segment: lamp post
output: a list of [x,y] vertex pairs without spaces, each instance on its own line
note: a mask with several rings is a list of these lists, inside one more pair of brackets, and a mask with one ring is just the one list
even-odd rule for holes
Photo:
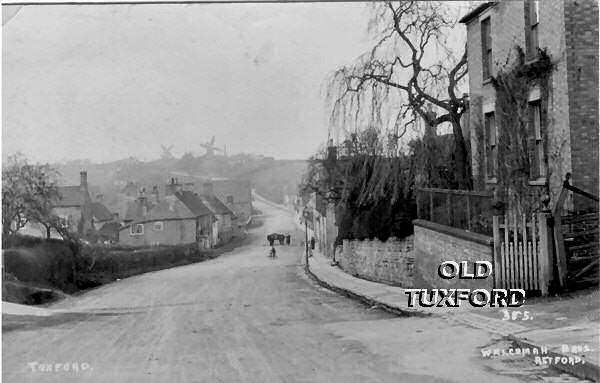
[[306,267],[308,267],[308,261],[309,253],[308,244],[308,240],[307,223],[309,215],[308,209],[305,207],[303,211],[303,215],[305,226],[305,257]]

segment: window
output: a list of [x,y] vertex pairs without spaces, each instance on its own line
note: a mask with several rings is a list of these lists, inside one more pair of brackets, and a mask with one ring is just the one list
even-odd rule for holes
[[130,234],[131,236],[142,235],[144,234],[144,225],[142,224],[132,224],[130,227]]
[[482,53],[483,73],[483,79],[486,80],[491,77],[492,73],[492,50],[491,27],[490,18],[488,17],[481,22]]
[[234,202],[233,196],[231,195],[227,195],[226,200],[227,203],[229,204],[233,204]]
[[486,171],[487,179],[491,181],[495,180],[497,176],[498,160],[498,153],[497,130],[496,126],[494,113],[490,112],[485,114],[484,119],[485,129],[486,151]]
[[526,23],[527,53],[528,57],[531,58],[536,57],[539,46],[538,35],[539,13],[539,0],[529,0],[525,2],[526,10]]
[[530,155],[530,178],[534,180],[546,177],[545,156],[543,137],[543,131],[541,109],[541,104],[539,100],[529,102],[529,111],[530,115],[529,119],[530,123],[530,137],[531,147],[529,151]]
[[156,221],[158,222],[154,222],[153,227],[154,231],[163,231],[164,229],[164,225],[162,221]]

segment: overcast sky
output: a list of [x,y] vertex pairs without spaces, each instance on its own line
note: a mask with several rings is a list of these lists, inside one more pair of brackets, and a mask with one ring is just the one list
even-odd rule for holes
[[[215,136],[217,146],[227,145],[228,153],[255,153],[290,159],[308,158],[327,139],[328,117],[322,89],[326,76],[338,67],[350,63],[369,48],[366,30],[370,9],[367,3],[268,4],[40,6],[4,7],[2,74],[2,140],[3,158],[20,150],[32,161],[51,162],[87,158],[99,163],[133,156],[143,160],[160,158],[162,145],[174,145],[173,153],[179,157],[185,152],[204,153],[200,144]],[[464,45],[464,28],[459,25],[451,42],[460,51]],[[461,11],[467,2],[451,2],[453,8]]]
[[176,156],[188,151],[202,153],[200,144],[214,135],[218,146],[226,144],[229,152],[252,152],[283,158],[307,158],[327,136],[327,119],[321,87],[325,76],[333,69],[354,59],[367,48],[365,30],[369,12],[365,3],[317,4],[301,4],[78,6],[25,6],[3,26],[2,120],[3,156],[20,150],[33,161],[55,161],[79,158],[105,161],[133,156],[143,159],[158,158],[161,153],[160,144],[173,145]]

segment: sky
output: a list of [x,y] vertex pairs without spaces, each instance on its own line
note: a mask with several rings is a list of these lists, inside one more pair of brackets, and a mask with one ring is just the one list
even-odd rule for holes
[[325,77],[334,69],[350,62],[367,48],[366,25],[369,14],[367,5],[361,3],[327,4],[140,5],[80,6],[24,6],[4,25],[2,31],[2,141],[3,157],[19,151],[32,161],[51,162],[87,158],[99,163],[132,156],[146,160],[161,157],[161,145],[174,145],[173,152],[177,157],[186,152],[203,153],[200,144],[215,136],[217,146],[227,145],[228,153],[254,153],[292,159],[308,158],[327,137],[327,115],[322,88]]
[[370,47],[366,29],[370,14],[368,3],[354,3],[138,5],[46,5],[42,6],[4,7],[2,37],[2,158],[19,151],[34,162],[59,162],[76,159],[104,162],[131,157],[148,161],[162,155],[161,145],[173,146],[173,154],[178,157],[188,152],[198,155],[205,151],[200,145],[215,136],[218,148],[226,145],[228,153],[255,153],[282,159],[307,159],[327,140],[329,113],[325,104],[324,81],[332,71],[353,61]]

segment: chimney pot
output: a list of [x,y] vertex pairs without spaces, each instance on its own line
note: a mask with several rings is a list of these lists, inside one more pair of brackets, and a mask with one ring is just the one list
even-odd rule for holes
[[87,172],[85,171],[81,171],[80,174],[80,186],[83,187],[87,187]]

